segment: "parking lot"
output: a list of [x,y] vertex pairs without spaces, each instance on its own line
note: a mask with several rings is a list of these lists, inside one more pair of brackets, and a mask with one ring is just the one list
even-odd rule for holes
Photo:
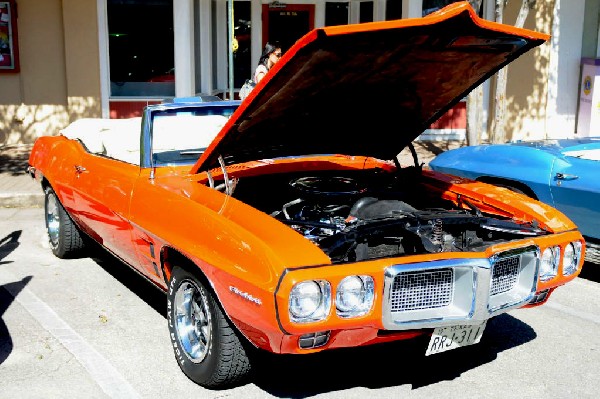
[[224,391],[206,390],[187,379],[175,362],[167,333],[165,314],[165,295],[111,256],[99,251],[87,259],[61,260],[53,256],[46,243],[42,208],[0,208],[0,397],[5,398],[168,398],[260,398],[271,397],[384,398],[396,397],[497,398],[546,397],[550,398],[595,397],[597,376],[600,371],[600,342],[596,339],[600,320],[600,266],[586,263],[582,276],[555,291],[546,306],[518,310],[489,320],[480,344],[426,357],[426,339],[304,356],[261,356],[252,381],[244,386]]

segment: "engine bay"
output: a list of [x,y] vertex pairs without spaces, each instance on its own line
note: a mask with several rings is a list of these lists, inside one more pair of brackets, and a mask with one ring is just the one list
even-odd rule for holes
[[[468,209],[456,207],[454,203],[442,199],[439,191],[432,190],[431,181],[426,184],[418,167],[412,167],[395,174],[379,170],[344,171],[297,174],[280,174],[246,177],[237,182],[234,197],[274,217],[320,247],[335,263],[349,262],[388,257],[432,253],[481,251],[494,244],[548,233],[534,224],[523,224],[509,219],[485,213],[465,200]],[[268,192],[269,196],[257,196],[256,192]]]

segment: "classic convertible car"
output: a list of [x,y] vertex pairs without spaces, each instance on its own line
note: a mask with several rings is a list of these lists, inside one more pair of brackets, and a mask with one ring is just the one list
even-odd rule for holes
[[543,202],[561,211],[575,223],[586,240],[586,260],[600,264],[600,181],[598,177],[600,170],[600,137],[585,137],[574,139],[553,139],[529,141],[517,141],[504,144],[497,144],[463,147],[441,153],[429,163],[431,169],[445,173],[468,178],[505,187]]
[[487,320],[512,309],[544,304],[554,289],[574,279],[580,272],[586,244],[573,222],[550,206],[499,188],[422,169],[417,162],[402,166],[398,156],[420,133],[468,93],[508,63],[547,40],[547,35],[480,20],[466,2],[456,3],[424,18],[319,28],[300,39],[243,102],[178,100],[145,108],[141,120],[80,120],[57,135],[38,138],[30,155],[30,171],[45,190],[47,231],[53,252],[59,257],[82,255],[92,238],[166,292],[168,327],[178,365],[189,378],[205,387],[218,388],[239,384],[249,375],[257,351],[297,354],[431,336],[425,356],[480,342]]

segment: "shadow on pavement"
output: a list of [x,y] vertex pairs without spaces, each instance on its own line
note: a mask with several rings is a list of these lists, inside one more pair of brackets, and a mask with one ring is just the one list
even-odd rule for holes
[[[12,340],[7,326],[2,317],[17,295],[29,282],[32,278],[30,275],[21,280],[0,286],[0,364],[2,364],[10,354],[13,348]],[[22,231],[18,230],[9,234],[0,240],[0,267],[13,262],[2,261],[19,246],[19,241]]]
[[483,337],[479,344],[425,357],[429,336],[420,337],[416,339],[357,348],[332,350],[310,355],[280,355],[262,354],[252,383],[274,396],[299,398],[360,387],[371,389],[395,386],[408,385],[415,389],[442,381],[455,379],[465,372],[495,360],[500,352],[519,346],[536,338],[536,333],[530,326],[506,313],[488,321]]
[[2,364],[8,357],[12,351],[13,345],[11,337],[7,326],[2,317],[2,316],[15,299],[19,292],[21,292],[31,280],[32,276],[27,276],[21,280],[0,286],[0,364]]
[[5,173],[15,176],[24,174],[28,165],[28,161],[31,148],[30,146],[12,146],[8,147],[0,147],[0,173]]
[[[132,292],[145,302],[164,318],[166,319],[166,312],[167,306],[165,293],[140,274],[95,243],[90,242],[90,258],[112,276],[123,284]],[[166,323],[165,325],[165,333],[167,333]]]
[[579,276],[577,277],[582,278],[596,282],[600,282],[600,264],[596,264],[591,262],[585,262],[581,272]]

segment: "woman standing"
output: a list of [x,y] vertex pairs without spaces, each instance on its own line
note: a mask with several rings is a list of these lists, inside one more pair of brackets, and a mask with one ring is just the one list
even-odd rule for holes
[[244,100],[250,93],[254,87],[279,60],[282,55],[281,46],[267,42],[260,58],[257,66],[252,77],[252,80],[248,79],[241,88],[239,94],[241,100]]
[[282,51],[280,46],[267,42],[263,51],[253,77],[254,83],[258,83],[274,65],[278,62],[282,55]]

